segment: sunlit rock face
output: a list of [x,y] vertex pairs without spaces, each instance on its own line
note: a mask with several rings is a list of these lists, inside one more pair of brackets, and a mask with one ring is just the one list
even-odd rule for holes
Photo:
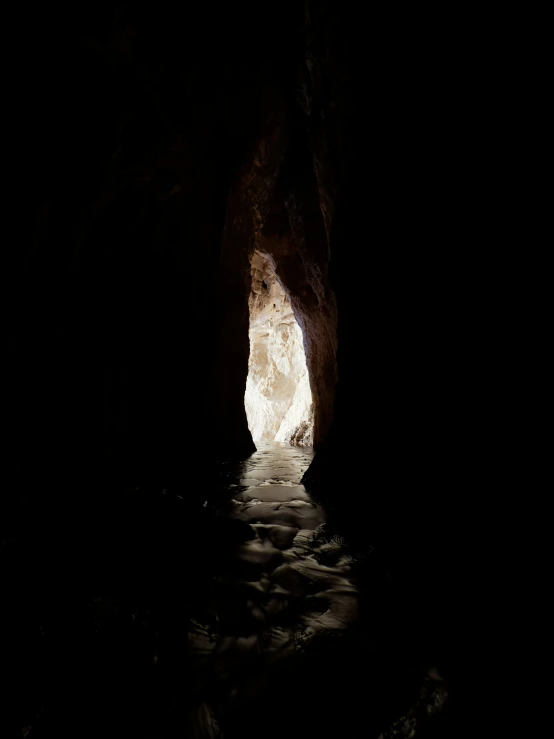
[[245,405],[248,423],[254,441],[275,441],[306,445],[313,445],[313,406],[303,341],[302,331],[296,321],[290,301],[276,277],[273,261],[270,256],[255,251],[252,258],[252,286],[249,300],[250,322],[249,338],[250,342],[249,368],[245,396]]

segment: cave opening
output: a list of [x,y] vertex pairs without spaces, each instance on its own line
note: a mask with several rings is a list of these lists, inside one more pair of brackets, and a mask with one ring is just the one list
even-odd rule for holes
[[276,273],[273,259],[268,255],[256,250],[251,258],[251,290],[249,298],[249,333],[250,349],[245,396],[244,400],[249,429],[256,444],[278,442],[304,446],[313,446],[314,410],[302,330],[296,319],[290,300]]

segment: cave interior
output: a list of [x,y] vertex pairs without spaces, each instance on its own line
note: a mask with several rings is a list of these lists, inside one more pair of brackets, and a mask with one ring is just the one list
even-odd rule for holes
[[[451,57],[420,17],[414,38],[414,18],[374,16],[366,25],[345,2],[280,2],[182,8],[170,4],[82,3],[69,9],[36,7],[26,19],[25,66],[17,69],[13,109],[18,179],[14,181],[17,244],[10,246],[6,427],[9,431],[1,512],[6,670],[12,735],[34,737],[273,737],[282,736],[368,738],[456,736],[467,709],[467,631],[460,627],[474,602],[468,594],[468,520],[480,492],[475,475],[486,432],[482,409],[488,380],[482,361],[488,340],[480,300],[479,235],[472,215],[475,193],[469,186],[474,150]],[[271,682],[253,708],[239,670],[231,667],[212,692],[198,683],[185,645],[194,603],[208,596],[217,563],[251,537],[251,526],[222,515],[249,462],[267,442],[276,441],[300,471],[285,487],[301,486],[325,513],[325,533],[349,561],[358,593],[358,620],[338,636],[326,633],[309,645],[291,673]],[[248,362],[263,351],[277,394],[270,402]],[[241,712],[214,716],[236,688]],[[271,715],[271,694],[284,717],[300,717],[288,727]],[[346,721],[344,705],[358,722],[358,730]],[[285,536],[261,521],[258,531]],[[262,318],[276,333],[261,334]]]

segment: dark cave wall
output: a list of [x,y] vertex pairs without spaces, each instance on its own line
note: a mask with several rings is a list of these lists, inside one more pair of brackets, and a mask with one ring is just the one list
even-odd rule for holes
[[319,448],[330,431],[334,409],[334,395],[337,378],[336,354],[337,350],[337,314],[335,297],[328,283],[329,251],[311,153],[305,131],[305,121],[301,119],[296,124],[276,187],[272,206],[263,228],[256,236],[258,247],[272,256],[279,279],[290,297],[295,316],[302,330],[314,407],[314,448]]
[[[204,490],[191,475],[221,453],[245,456],[253,449],[243,405],[248,353],[248,258],[255,243],[272,254],[303,328],[315,391],[318,452],[304,482],[325,503],[330,525],[372,555],[399,595],[391,629],[441,667],[461,664],[471,637],[471,620],[482,606],[470,585],[482,562],[472,531],[493,497],[501,495],[495,456],[499,422],[512,408],[499,394],[507,372],[490,361],[504,317],[494,292],[503,253],[490,257],[490,245],[498,242],[498,222],[478,222],[494,206],[494,177],[480,177],[496,132],[481,134],[485,109],[465,76],[471,52],[456,40],[455,23],[425,17],[424,11],[372,9],[367,19],[336,0],[309,0],[272,6],[250,3],[218,9],[83,3],[70,9],[33,9],[13,27],[8,139],[17,172],[9,181],[15,237],[6,250],[8,376],[4,424],[9,438],[0,516],[3,534],[12,535],[18,499],[35,498],[35,528],[28,527],[27,508],[16,524],[23,531],[41,532],[45,552],[59,542],[59,558],[44,558],[45,575],[71,560],[71,583],[81,577],[82,557],[67,556],[80,541],[95,570],[97,552],[81,534],[87,528],[100,543],[112,508],[100,505],[133,485]],[[28,572],[37,572],[31,546]],[[364,616],[374,610],[371,592]]]
[[265,125],[231,187],[227,203],[226,217],[216,289],[218,312],[217,350],[213,383],[218,426],[214,431],[228,455],[243,457],[255,450],[247,422],[244,400],[248,370],[249,348],[249,313],[248,302],[251,286],[251,271],[250,262],[255,246],[255,235],[262,227],[268,214],[276,182],[288,142],[288,128],[286,116],[286,104],[282,94],[276,89],[268,89],[264,95]]
[[[277,256],[278,270],[303,325],[317,404],[318,445],[331,433],[324,460],[347,445],[361,417],[372,424],[374,456],[400,474],[395,458],[400,448],[415,468],[428,467],[421,447],[441,449],[433,472],[437,480],[453,452],[438,430],[462,409],[475,374],[462,349],[468,338],[460,324],[468,304],[460,289],[471,260],[465,251],[469,229],[460,214],[467,200],[463,178],[445,177],[448,168],[455,172],[467,147],[453,122],[453,110],[442,76],[425,53],[410,67],[410,19],[375,18],[374,31],[354,22],[347,8],[333,2],[286,3],[277,14],[246,4],[209,23],[208,9],[182,23],[176,12],[162,4],[156,11],[107,5],[93,14],[86,4],[72,16],[71,35],[55,25],[56,18],[36,18],[29,35],[35,50],[20,115],[21,167],[28,194],[20,203],[23,247],[14,259],[14,317],[10,329],[12,399],[8,408],[17,470],[39,476],[42,468],[68,477],[101,468],[105,474],[172,476],[188,443],[201,453],[207,442],[235,443],[241,454],[251,447],[242,401],[247,355],[247,257],[255,241]],[[367,39],[375,39],[378,52],[374,65],[366,53]],[[265,33],[251,34],[246,19],[256,22]],[[239,253],[239,272],[230,267]],[[338,343],[333,329],[338,316]]]
[[[487,586],[483,586],[483,564],[488,552],[489,515],[497,507],[495,491],[513,465],[504,452],[510,445],[502,426],[510,407],[503,398],[507,365],[498,340],[506,326],[506,303],[497,295],[499,260],[496,251],[498,221],[491,223],[501,189],[491,190],[489,178],[479,176],[490,160],[489,109],[484,103],[479,60],[470,60],[463,38],[464,24],[449,23],[440,31],[421,14],[371,11],[367,23],[355,24],[345,3],[307,1],[306,65],[299,67],[298,99],[305,112],[330,251],[329,284],[336,298],[338,319],[337,384],[332,429],[302,481],[325,504],[329,527],[342,533],[384,570],[398,606],[390,613],[390,627],[398,633],[398,644],[417,645],[443,670],[455,694],[454,711],[462,711],[472,683],[471,669],[479,658],[476,647]],[[361,617],[372,621],[374,602],[368,602]]]
[[329,252],[310,149],[306,133],[306,121],[283,95],[273,91],[267,98],[266,129],[232,187],[228,202],[217,291],[222,321],[214,385],[226,447],[240,454],[251,449],[243,403],[248,367],[248,298],[250,291],[250,261],[255,248],[271,256],[280,282],[288,294],[303,335],[314,405],[314,446],[320,446],[331,426],[336,380],[336,303],[328,282]]
[[[190,444],[198,455],[209,455],[209,443],[241,457],[253,449],[242,402],[248,354],[247,331],[248,258],[256,240],[276,258],[278,272],[303,328],[315,402],[315,444],[320,445],[331,427],[336,376],[336,303],[329,285],[330,220],[334,206],[332,180],[338,161],[318,147],[307,93],[298,105],[299,73],[305,72],[304,6],[291,2],[276,18],[247,6],[211,27],[202,13],[184,28],[177,13],[162,5],[157,12],[109,5],[91,15],[86,4],[73,15],[72,35],[37,17],[34,35],[36,66],[29,72],[26,113],[40,121],[30,137],[26,120],[24,163],[34,174],[32,196],[25,201],[25,221],[30,225],[29,247],[17,256],[14,270],[19,309],[11,334],[14,398],[10,410],[13,427],[14,468],[31,482],[49,473],[71,488],[75,479],[94,478],[102,487],[144,480],[169,482],[180,475],[181,456]],[[254,39],[240,18],[257,19],[267,32]],[[284,232],[274,218],[276,209],[284,213]],[[321,134],[319,140],[328,147],[332,137]],[[41,22],[52,34],[41,34]]]
[[[464,214],[467,181],[460,164],[464,144],[445,83],[447,74],[425,49],[425,36],[417,44],[418,56],[410,41],[410,17],[395,19],[375,13],[375,32],[380,34],[375,69],[366,54],[368,28],[353,23],[347,8],[332,2],[307,2],[306,63],[300,68],[299,101],[305,111],[330,252],[329,281],[338,303],[338,387],[331,441],[320,460],[322,464],[334,454],[348,458],[353,429],[368,420],[374,474],[387,479],[387,487],[402,486],[415,474],[434,475],[433,488],[448,465],[451,453],[441,431],[461,409],[468,390],[463,367],[467,339],[460,320],[474,320],[473,310],[464,294],[464,281],[468,279],[470,266],[460,250],[468,234],[469,213]],[[429,464],[429,447],[436,451],[435,463]],[[329,487],[336,483],[331,474]],[[399,453],[405,462],[398,464]]]
[[[47,15],[39,10],[27,20],[30,63],[23,73],[16,137],[22,196],[16,199],[21,248],[12,254],[10,294],[13,313],[8,335],[10,384],[7,419],[11,434],[11,471],[21,486],[37,490],[43,479],[55,479],[59,490],[86,484],[101,490],[146,481],[162,486],[184,477],[182,460],[188,453],[202,459],[233,438],[233,420],[243,408],[217,394],[212,369],[219,359],[217,336],[241,333],[227,307],[225,267],[221,255],[228,195],[273,115],[274,94],[266,92],[290,84],[290,43],[296,32],[287,9],[270,23],[265,12],[251,4],[220,11],[215,22],[208,8],[187,15],[163,3],[153,8],[108,3],[97,8],[85,3],[62,18],[55,9]],[[247,19],[271,31],[252,37]]]

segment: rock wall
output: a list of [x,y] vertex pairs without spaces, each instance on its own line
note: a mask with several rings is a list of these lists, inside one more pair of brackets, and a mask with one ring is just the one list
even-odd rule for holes
[[[254,448],[244,406],[248,369],[251,260],[255,250],[270,257],[302,332],[314,408],[313,442],[318,452],[305,480],[352,537],[376,546],[388,565],[403,563],[411,612],[439,614],[425,633],[436,641],[453,629],[455,563],[471,546],[467,532],[498,482],[489,462],[499,438],[497,419],[510,410],[505,368],[491,362],[504,304],[489,298],[505,255],[498,221],[481,224],[495,197],[490,150],[504,124],[483,134],[485,102],[496,83],[467,83],[468,45],[451,43],[458,18],[435,33],[436,19],[420,11],[375,10],[364,23],[351,5],[337,0],[308,0],[271,6],[253,2],[195,9],[108,3],[28,10],[12,27],[25,29],[25,44],[13,33],[14,74],[9,84],[9,144],[18,170],[8,189],[14,198],[12,242],[7,248],[8,345],[5,424],[8,460],[0,520],[8,521],[11,501],[31,495],[40,505],[38,519],[47,528],[70,518],[76,528],[88,525],[91,504],[137,485],[189,487],[188,457],[201,465],[223,455],[246,457]],[[501,244],[492,260],[490,244]]]
[[249,363],[245,397],[245,403],[248,422],[254,441],[274,441],[311,446],[313,442],[313,403],[301,329],[296,321],[290,300],[282,288],[275,274],[275,266],[271,257],[255,251],[252,257],[252,290],[249,301],[250,323],[249,337],[250,343]]
[[314,447],[319,447],[329,433],[334,413],[335,389],[337,381],[337,308],[335,296],[329,281],[329,269],[330,253],[309,141],[306,135],[306,122],[295,106],[291,123],[291,139],[276,186],[272,205],[263,229],[255,236],[258,247],[270,255],[274,261],[277,275],[289,295],[296,319],[302,330],[314,406]]
[[[29,26],[30,61],[26,96],[17,122],[19,169],[17,224],[22,248],[13,251],[12,305],[19,307],[8,329],[10,387],[14,388],[7,412],[16,477],[42,469],[69,482],[85,470],[100,470],[98,480],[179,474],[181,452],[189,443],[200,454],[209,442],[242,457],[253,449],[243,403],[248,365],[248,297],[250,293],[250,259],[255,249],[270,255],[303,334],[314,407],[314,443],[318,448],[331,433],[335,451],[351,436],[359,415],[376,420],[378,456],[394,467],[393,448],[410,449],[409,439],[426,438],[433,445],[453,406],[438,402],[456,384],[459,398],[469,399],[468,387],[453,370],[468,362],[454,344],[468,299],[453,300],[467,243],[455,198],[438,185],[447,165],[439,151],[452,151],[440,96],[444,81],[427,60],[420,64],[424,85],[399,53],[373,73],[365,55],[365,31],[339,2],[287,3],[278,18],[249,6],[224,12],[205,59],[205,39],[192,28],[211,28],[208,9],[185,33],[177,11],[105,7],[94,16],[76,9],[73,38],[66,38],[56,18],[45,13]],[[391,48],[399,48],[391,26],[379,21],[385,39],[390,31]],[[252,36],[245,21],[254,19],[265,32]],[[420,465],[424,455],[410,451],[412,465]],[[464,188],[456,188],[457,202],[466,202]],[[402,23],[398,32],[409,37],[409,23]],[[457,153],[469,149],[459,137]]]
[[264,224],[288,139],[285,99],[279,89],[271,87],[264,90],[262,124],[261,129],[230,188],[226,209],[226,218],[218,270],[216,278],[217,330],[215,334],[216,354],[213,372],[214,398],[214,415],[217,425],[218,444],[232,456],[243,457],[255,449],[248,426],[244,404],[249,354],[249,312],[248,303],[251,291],[251,259],[254,248],[254,235]]
[[248,363],[248,301],[251,289],[250,263],[255,250],[270,256],[280,283],[290,300],[294,315],[302,333],[314,409],[313,445],[318,447],[329,433],[334,409],[334,394],[337,377],[336,357],[337,345],[337,312],[335,298],[328,279],[330,254],[304,118],[299,112],[294,96],[272,88],[266,91],[262,132],[231,188],[228,200],[217,290],[220,324],[214,379],[218,424],[226,445],[241,454],[249,452],[252,443],[243,406]]
[[513,465],[504,457],[505,437],[499,426],[506,413],[501,397],[507,363],[499,362],[495,335],[505,303],[495,292],[497,221],[488,220],[489,204],[498,203],[486,176],[479,178],[494,146],[482,112],[490,110],[478,63],[471,68],[457,22],[437,37],[424,17],[375,9],[367,23],[355,23],[347,3],[306,0],[305,56],[298,70],[298,100],[304,112],[330,255],[328,281],[336,299],[338,317],[337,384],[331,429],[304,478],[305,486],[326,502],[335,526],[362,549],[370,544],[404,603],[410,603],[411,624],[397,628],[428,651],[447,673],[472,685],[468,654],[477,661],[475,631],[459,629],[466,613],[480,611],[485,587],[476,589],[487,547],[483,540],[470,544],[471,534],[494,505],[493,481]]
[[[76,481],[101,491],[144,481],[186,484],[183,453],[207,460],[222,450],[242,457],[254,449],[243,412],[248,353],[249,242],[256,227],[248,219],[261,219],[275,174],[262,172],[266,156],[282,159],[271,140],[273,129],[279,151],[285,146],[277,119],[283,119],[282,89],[291,83],[290,40],[296,35],[288,10],[269,24],[266,13],[249,6],[219,10],[215,27],[209,9],[198,8],[184,19],[181,8],[107,5],[92,9],[86,2],[65,19],[61,11],[37,12],[22,21],[27,29],[28,61],[19,84],[26,92],[13,97],[13,150],[17,152],[16,206],[13,211],[19,246],[10,251],[8,297],[14,311],[8,330],[10,396],[5,419],[10,431],[10,472],[19,487],[37,491],[43,478],[56,479],[56,487],[72,494]],[[243,211],[233,198],[244,184],[260,214]],[[253,39],[249,31],[251,18],[269,31]],[[242,251],[229,245],[233,238],[247,245],[242,264]]]

